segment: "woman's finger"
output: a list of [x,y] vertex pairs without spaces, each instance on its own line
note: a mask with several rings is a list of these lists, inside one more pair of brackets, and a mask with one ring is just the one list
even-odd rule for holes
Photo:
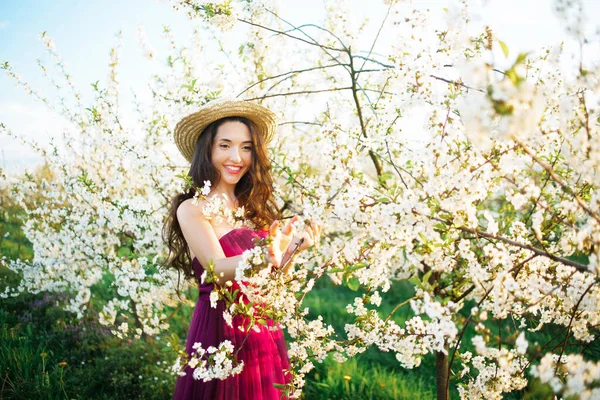
[[271,247],[267,249],[267,251],[266,258],[268,263],[271,263],[275,268],[279,268],[280,264],[280,260],[277,256],[276,251]]
[[308,248],[314,245],[318,245],[319,241],[320,233],[320,227],[314,220],[310,220],[310,222],[305,228],[304,232],[305,242],[302,248],[303,250]]
[[293,231],[294,225],[298,220],[299,219],[298,215],[295,215],[288,223],[284,228],[282,232],[284,236],[285,235],[291,235]]
[[311,219],[310,223],[310,227],[309,232],[312,238],[315,239],[317,236],[317,226],[313,219],[312,221]]
[[321,228],[321,226],[317,224],[317,223],[313,221],[315,226],[315,246],[318,247],[320,242]]
[[278,234],[279,223],[280,224],[279,220],[275,220],[271,225],[269,230],[269,234],[272,236],[277,236]]
[[288,251],[288,248],[294,237],[295,229],[295,224],[299,217],[295,215],[286,225],[283,229],[280,242],[280,248],[282,252]]
[[301,246],[301,250],[305,250],[312,246],[314,242],[314,238],[311,230],[308,226],[303,233],[303,242]]

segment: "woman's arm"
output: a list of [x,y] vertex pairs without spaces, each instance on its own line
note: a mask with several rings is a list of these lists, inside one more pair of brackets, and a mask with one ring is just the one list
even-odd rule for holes
[[226,257],[212,226],[203,213],[204,202],[200,201],[195,206],[190,199],[183,202],[179,207],[177,211],[177,218],[185,239],[189,247],[200,263],[205,269],[212,262],[214,266],[214,273],[219,279],[218,284],[223,285],[228,281],[233,281],[235,276],[235,271],[242,257],[240,255],[232,257]]

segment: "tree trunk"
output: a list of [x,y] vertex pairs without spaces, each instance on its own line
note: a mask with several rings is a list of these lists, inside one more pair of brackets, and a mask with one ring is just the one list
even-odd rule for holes
[[449,391],[447,387],[448,375],[449,375],[448,366],[448,355],[442,352],[437,352],[436,359],[436,378],[437,396],[437,400],[449,400]]

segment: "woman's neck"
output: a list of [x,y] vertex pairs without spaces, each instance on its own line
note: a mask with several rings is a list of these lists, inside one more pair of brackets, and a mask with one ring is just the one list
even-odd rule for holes
[[237,200],[235,193],[235,186],[230,186],[224,187],[220,185],[212,190],[209,195],[210,197],[217,196],[222,196],[226,197],[228,205],[230,208],[234,209],[238,207]]

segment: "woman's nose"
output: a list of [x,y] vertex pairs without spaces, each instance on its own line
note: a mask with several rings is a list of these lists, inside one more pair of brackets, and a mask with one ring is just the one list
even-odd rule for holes
[[232,146],[230,153],[230,159],[232,162],[239,163],[241,162],[241,159],[239,150],[233,147]]

